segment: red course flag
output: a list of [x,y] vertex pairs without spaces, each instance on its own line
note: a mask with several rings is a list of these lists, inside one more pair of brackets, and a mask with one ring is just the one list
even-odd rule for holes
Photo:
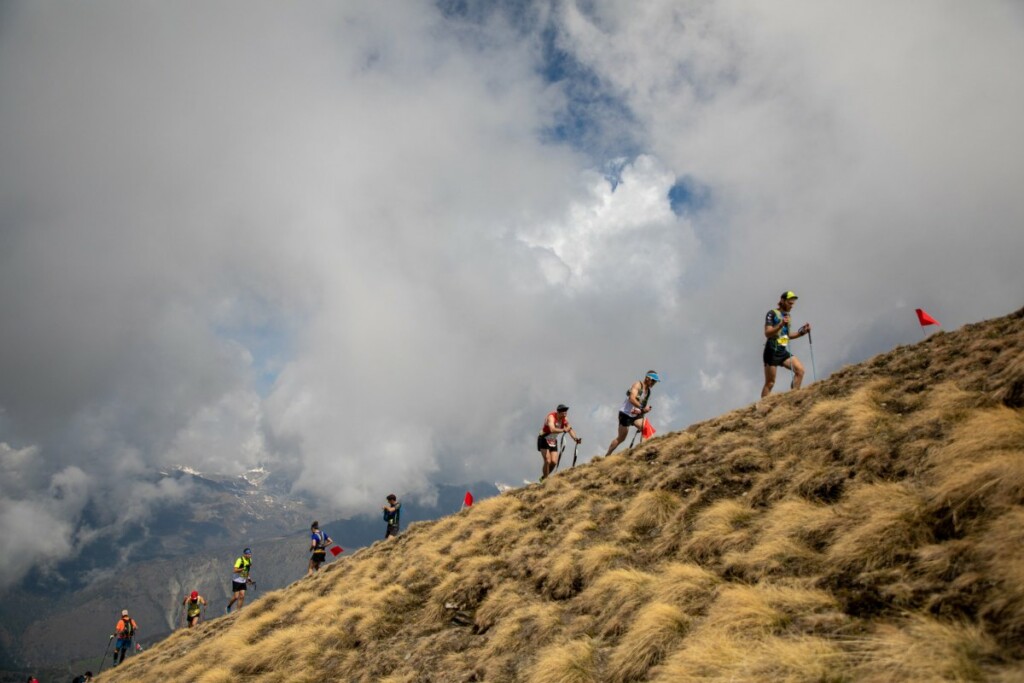
[[645,418],[642,430],[642,438],[646,440],[651,438],[655,434],[656,430],[655,429],[648,419]]
[[918,308],[916,311],[917,316],[919,320],[919,323],[922,327],[928,325],[941,325],[938,321],[932,317],[922,309]]
[[468,490],[465,495],[464,502],[464,507],[470,507],[473,505],[474,499],[471,493]]
[[343,552],[343,548],[339,546],[333,546],[329,549],[333,556],[337,557],[339,554]]

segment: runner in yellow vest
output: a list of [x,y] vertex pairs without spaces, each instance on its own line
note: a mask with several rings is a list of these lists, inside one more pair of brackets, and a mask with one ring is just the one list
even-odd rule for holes
[[231,587],[232,600],[227,605],[226,612],[230,613],[232,605],[237,604],[239,610],[243,607],[247,585],[252,582],[250,575],[252,552],[250,548],[245,548],[242,556],[237,559],[234,565]]
[[196,591],[192,591],[190,595],[185,597],[182,603],[185,609],[185,613],[183,616],[187,621],[188,628],[192,628],[200,621],[202,610],[207,604],[204,598]]
[[793,291],[786,291],[780,297],[777,309],[772,309],[765,315],[764,332],[766,339],[763,357],[765,382],[761,394],[762,399],[770,394],[774,385],[778,367],[782,366],[794,372],[791,389],[800,389],[804,375],[804,367],[797,357],[789,351],[789,341],[809,334],[811,327],[809,322],[794,333],[790,334],[790,313],[798,297]]

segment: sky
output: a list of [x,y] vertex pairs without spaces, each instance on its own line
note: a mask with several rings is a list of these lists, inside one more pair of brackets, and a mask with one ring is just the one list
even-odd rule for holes
[[[800,294],[793,319],[813,324],[815,377],[923,337],[912,310],[921,306],[948,328],[1012,312],[1024,303],[1024,134],[1024,9],[1013,0],[888,2],[591,0],[397,2],[11,2],[0,7],[0,587],[152,513],[154,505],[188,501],[188,483],[153,476],[176,466],[233,475],[261,465],[285,476],[329,516],[373,511],[386,493],[429,497],[434,483],[486,480],[517,484],[540,475],[535,436],[546,414],[563,401],[582,439],[582,462],[606,450],[626,388],[651,368],[661,372],[650,420],[662,434],[756,401],[761,385],[762,319],[785,289]],[[793,348],[809,367],[809,349],[802,339]]]

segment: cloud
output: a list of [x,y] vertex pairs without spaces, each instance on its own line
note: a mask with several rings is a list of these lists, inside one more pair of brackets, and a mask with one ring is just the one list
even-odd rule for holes
[[[131,513],[144,518],[156,500],[185,500],[189,491],[152,483],[152,473],[173,464],[232,474],[261,463],[292,478],[296,491],[337,512],[361,512],[388,491],[431,496],[431,481],[520,480],[540,471],[532,439],[546,413],[564,401],[585,443],[582,460],[605,450],[624,391],[649,367],[662,373],[651,419],[662,433],[755,400],[761,383],[761,319],[784,288],[799,291],[798,320],[814,322],[818,375],[916,337],[912,309],[922,305],[950,327],[1019,307],[1024,142],[1016,129],[1024,108],[1024,87],[1008,66],[1022,63],[1022,15],[1012,3],[841,6],[793,2],[761,9],[738,3],[619,2],[301,5],[133,6],[101,2],[71,7],[7,4],[0,34],[0,420],[4,530],[44,510],[62,540],[34,546],[25,538],[18,562],[0,567],[3,581],[116,529],[121,512],[108,502],[114,479],[131,491]],[[85,526],[82,510],[91,502],[105,527]]]

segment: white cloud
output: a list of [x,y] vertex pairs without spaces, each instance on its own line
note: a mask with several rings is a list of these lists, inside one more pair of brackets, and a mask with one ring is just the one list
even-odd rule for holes
[[[796,316],[814,322],[818,373],[915,338],[912,309],[922,305],[950,327],[1019,306],[1024,144],[1015,124],[1024,114],[1024,86],[1011,67],[1023,61],[1022,15],[1013,3],[781,4],[593,2],[477,7],[479,16],[447,17],[428,4],[146,6],[22,4],[6,9],[0,48],[0,422],[4,527],[49,508],[62,542],[39,547],[20,541],[25,561],[0,567],[0,576],[20,576],[38,558],[71,551],[84,496],[112,526],[121,514],[107,504],[111,478],[131,483],[130,512],[145,518],[150,500],[180,500],[188,491],[147,484],[147,473],[174,464],[234,473],[264,461],[342,512],[363,511],[387,491],[428,493],[428,479],[520,481],[540,470],[533,440],[545,413],[564,400],[584,440],[583,460],[606,449],[624,389],[651,366],[663,373],[651,414],[660,434],[755,399],[761,382],[761,319],[784,288],[802,293]],[[546,82],[542,34],[549,20],[584,89]],[[704,205],[673,214],[666,195],[685,176],[708,192]],[[600,118],[577,150],[551,133],[574,115]],[[637,146],[625,160],[593,158],[633,137]],[[609,162],[622,169],[614,188],[601,171]],[[627,112],[627,134],[607,110]],[[58,490],[67,504],[47,508]],[[568,102],[582,91],[594,101]]]

